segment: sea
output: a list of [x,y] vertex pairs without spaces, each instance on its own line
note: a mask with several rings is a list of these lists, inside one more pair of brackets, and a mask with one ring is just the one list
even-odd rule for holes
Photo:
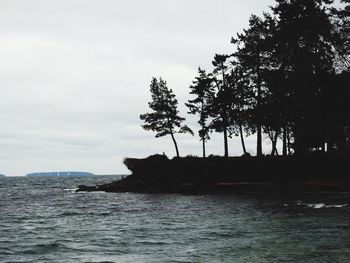
[[120,176],[92,176],[90,177],[12,177],[0,178],[0,262],[134,262],[317,262],[350,262],[350,214],[349,193],[330,193],[320,192],[305,194],[280,194],[252,192],[232,194],[146,194],[134,193],[74,192],[75,188],[80,184],[93,185],[118,180]]

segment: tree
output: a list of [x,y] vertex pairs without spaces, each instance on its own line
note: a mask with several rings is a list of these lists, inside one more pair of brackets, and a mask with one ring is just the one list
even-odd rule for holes
[[272,144],[272,148],[271,155],[277,154],[277,140],[282,134],[282,154],[287,155],[288,142],[287,137],[288,128],[289,122],[288,108],[289,98],[289,88],[288,83],[285,78],[284,70],[282,69],[272,69],[268,70],[265,74],[265,79],[268,91],[264,100],[262,111],[263,117],[263,122],[264,132],[268,135],[271,140]]
[[210,129],[207,121],[209,117],[210,112],[209,108],[212,103],[214,92],[212,85],[212,81],[209,77],[205,70],[198,68],[198,76],[190,87],[190,94],[197,96],[193,99],[184,104],[189,108],[189,114],[199,114],[199,120],[198,122],[201,128],[198,133],[202,144],[203,158],[207,157],[206,156],[205,143],[210,139],[209,134]]
[[151,82],[150,87],[152,101],[148,103],[149,107],[153,110],[153,112],[140,115],[140,119],[144,121],[144,123],[142,126],[145,130],[149,130],[157,132],[156,138],[168,135],[170,135],[174,144],[176,152],[176,156],[179,157],[179,152],[178,148],[177,143],[174,136],[175,133],[189,133],[193,135],[192,130],[187,126],[182,124],[185,118],[179,116],[178,113],[177,106],[178,102],[172,89],[168,89],[165,81],[161,78],[157,79],[153,78]]
[[305,154],[308,149],[308,142],[313,137],[312,128],[310,125],[315,117],[312,111],[312,108],[317,96],[321,97],[324,88],[319,81],[320,77],[332,73],[334,59],[332,26],[329,15],[325,7],[334,1],[329,0],[277,0],[277,5],[272,8],[277,20],[275,40],[275,54],[280,62],[280,68],[284,71],[285,77],[291,87],[289,95],[290,105],[289,109],[295,142],[295,154]]
[[232,93],[231,102],[230,116],[229,118],[230,122],[229,131],[230,137],[233,135],[240,137],[243,153],[243,154],[247,154],[246,148],[245,146],[243,130],[249,131],[250,127],[249,122],[249,115],[250,109],[251,99],[253,95],[249,86],[250,81],[248,77],[244,72],[238,60],[233,62],[232,62],[234,67],[228,75],[227,77],[228,85],[230,85]]
[[214,67],[212,78],[212,80],[216,89],[216,93],[211,106],[211,117],[213,118],[211,124],[211,128],[218,132],[223,132],[224,138],[224,156],[228,158],[228,131],[230,123],[229,119],[232,101],[233,94],[230,85],[228,85],[226,71],[228,70],[228,66],[226,65],[226,61],[229,56],[216,54],[212,63]]
[[250,76],[251,83],[250,88],[255,92],[254,112],[253,116],[257,134],[257,156],[262,156],[262,120],[261,109],[265,86],[264,85],[263,72],[271,66],[271,51],[267,40],[271,33],[271,25],[273,25],[273,19],[267,14],[265,14],[263,19],[255,15],[250,16],[249,27],[241,34],[237,34],[237,38],[232,38],[230,43],[237,44],[237,51],[235,54],[246,74]]

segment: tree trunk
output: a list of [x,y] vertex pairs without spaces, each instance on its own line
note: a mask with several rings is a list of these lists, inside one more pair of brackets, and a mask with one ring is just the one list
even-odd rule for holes
[[[201,109],[201,118],[200,118],[202,126],[202,130],[205,131],[205,118],[203,113],[204,111],[204,103],[203,98],[202,96]],[[202,144],[203,158],[207,157],[206,156],[205,146],[205,142],[206,134],[203,134],[202,140]]]
[[[227,124],[228,123],[227,119],[227,115],[226,108],[225,109],[223,121],[225,123],[224,126],[224,151],[225,151],[224,155],[227,159],[228,155],[228,147]],[[223,69],[222,71],[223,88],[224,90],[225,88],[225,73]],[[221,63],[221,67],[224,68],[223,63]]]
[[277,148],[276,148],[278,136],[278,132],[275,132],[274,136],[272,136],[272,148],[271,155],[276,155],[274,154],[278,155]]
[[287,145],[288,155],[291,155],[291,140],[289,132],[286,130]]
[[257,131],[257,156],[262,156],[262,135],[261,126],[259,123]]
[[239,128],[240,135],[242,147],[244,155],[246,155],[247,151],[246,153],[245,141],[244,143],[243,131],[242,126],[240,123]]
[[224,135],[224,155],[227,159],[228,155],[228,145],[227,132],[227,128],[225,125],[224,129],[224,133],[223,131]]
[[[294,146],[295,152],[294,150],[295,155],[303,156],[306,155],[309,150],[307,131],[308,115],[308,111],[307,107],[308,103],[307,95],[306,91],[310,89],[313,84],[309,77],[314,73],[310,73],[310,69],[306,69],[303,64],[298,66],[298,71],[296,77],[296,83],[295,81],[296,86],[295,95],[296,105],[295,114],[296,112],[295,127]],[[299,63],[302,61],[298,61]]]
[[287,155],[287,128],[285,125],[283,128],[283,144],[282,155],[285,156]]
[[256,155],[258,156],[262,156],[262,136],[261,117],[260,109],[261,99],[261,84],[260,65],[260,55],[258,52],[257,74],[257,151]]
[[203,154],[203,158],[207,157],[206,156],[205,145],[205,140],[206,139],[202,138],[202,142]]
[[176,152],[176,156],[179,157],[179,152],[176,140],[175,139],[173,132],[171,130],[170,134],[172,138],[175,148]]
[[305,128],[305,122],[302,120],[298,121],[300,122],[296,122],[295,142],[295,154],[301,156],[307,155],[306,154],[308,150],[308,149],[306,141]]

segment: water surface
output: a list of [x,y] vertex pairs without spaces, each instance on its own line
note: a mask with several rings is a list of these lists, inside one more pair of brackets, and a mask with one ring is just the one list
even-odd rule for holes
[[59,177],[33,178],[15,177],[0,178],[0,262],[350,262],[350,210],[347,193],[335,194],[320,193],[307,195],[277,196],[260,193],[209,195],[107,193],[75,193],[69,190],[80,184],[93,184],[111,181],[115,178],[109,176],[95,177]]

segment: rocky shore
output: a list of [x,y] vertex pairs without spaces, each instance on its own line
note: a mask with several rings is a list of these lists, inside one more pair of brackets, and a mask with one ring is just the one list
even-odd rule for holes
[[154,155],[143,159],[125,158],[124,163],[132,173],[121,180],[101,185],[91,186],[79,185],[77,191],[133,192],[177,192],[182,193],[240,191],[296,191],[313,190],[350,191],[350,158],[346,155],[320,155],[306,156],[302,158],[293,156],[279,157],[265,156],[261,158],[253,157],[233,157],[229,158],[217,157],[202,158],[190,157],[169,159],[163,155]]

